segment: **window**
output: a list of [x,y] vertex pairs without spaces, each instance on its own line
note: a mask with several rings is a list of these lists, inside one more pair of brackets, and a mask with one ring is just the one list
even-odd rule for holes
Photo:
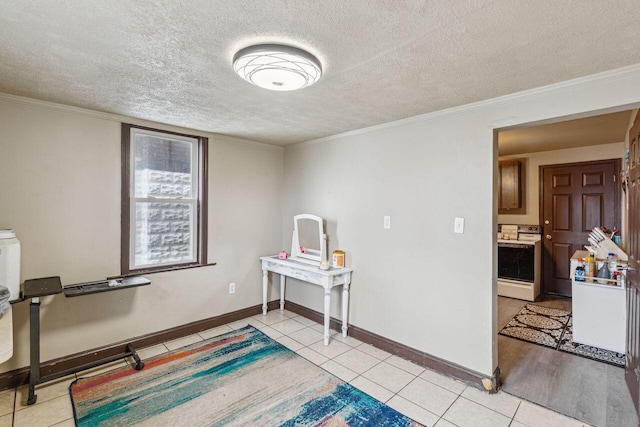
[[124,124],[122,130],[122,274],[172,269],[206,264],[206,223],[207,193],[206,188],[207,138],[180,134]]

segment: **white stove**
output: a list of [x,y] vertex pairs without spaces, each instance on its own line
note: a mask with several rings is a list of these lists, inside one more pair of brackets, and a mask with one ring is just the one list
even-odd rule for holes
[[[540,295],[541,247],[541,228],[537,225],[518,225],[516,226],[501,226],[497,241],[498,245],[498,295],[530,301],[534,301]],[[507,234],[518,239],[504,239]],[[508,229],[508,233],[501,232]]]
[[536,237],[528,238],[523,236],[519,236],[518,240],[510,240],[512,239],[507,240],[499,238],[497,241],[500,244],[506,244],[527,245],[535,245],[536,242],[541,241],[541,239],[539,235]]

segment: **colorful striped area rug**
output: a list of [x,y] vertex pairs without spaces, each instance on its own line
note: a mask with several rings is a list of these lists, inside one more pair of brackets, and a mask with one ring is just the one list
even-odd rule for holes
[[97,376],[77,380],[69,387],[76,426],[343,426],[417,426],[421,425],[336,377],[270,338],[252,326],[247,327],[145,360],[146,367],[140,371],[130,368],[122,368]]

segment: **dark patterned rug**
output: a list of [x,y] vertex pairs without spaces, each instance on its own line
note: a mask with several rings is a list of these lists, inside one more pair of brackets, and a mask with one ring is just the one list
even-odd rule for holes
[[548,347],[550,348],[557,349],[561,339],[564,330],[571,317],[571,312],[564,310],[545,307],[532,304],[526,304],[500,332],[501,335],[508,336]]
[[583,357],[621,367],[625,367],[625,355],[572,341],[572,319],[570,311],[546,307],[527,303],[499,333],[500,334]]

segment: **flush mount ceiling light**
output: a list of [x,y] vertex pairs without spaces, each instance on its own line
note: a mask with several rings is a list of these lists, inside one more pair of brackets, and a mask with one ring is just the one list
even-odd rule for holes
[[305,51],[291,46],[271,44],[263,44],[248,47],[240,50],[234,55],[233,66],[236,73],[241,77],[249,82],[262,88],[279,91],[289,91],[303,88],[311,85],[320,79],[322,72],[321,64],[316,57]]

